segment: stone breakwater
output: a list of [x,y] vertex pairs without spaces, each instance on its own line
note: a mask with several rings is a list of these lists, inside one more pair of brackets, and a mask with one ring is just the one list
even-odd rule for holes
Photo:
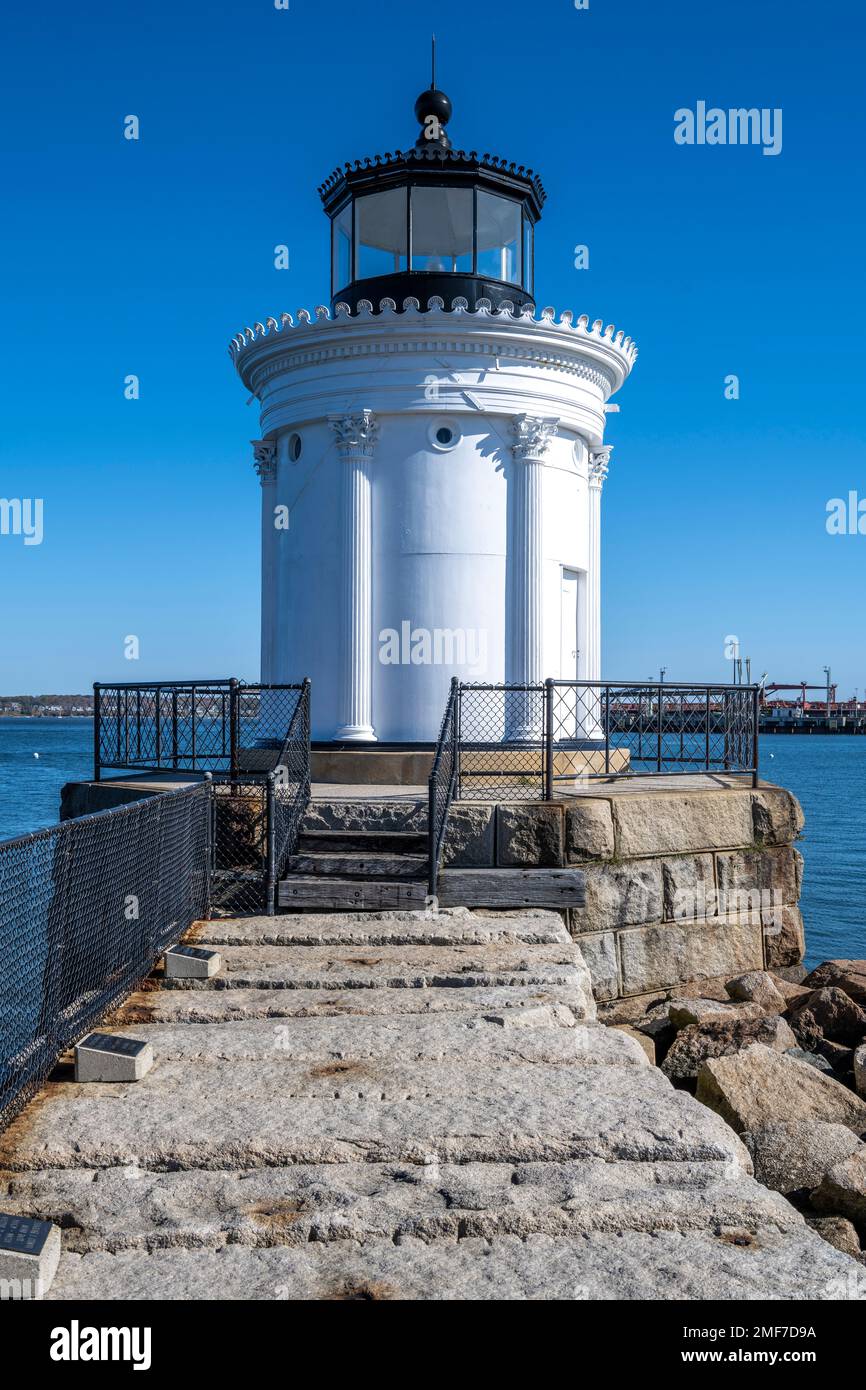
[[60,1071],[0,1139],[2,1209],[56,1221],[63,1229],[63,1251],[50,1299],[101,1299],[852,1299],[866,1296],[862,1266],[821,1239],[786,1198],[754,1181],[750,1152],[728,1120],[673,1085],[632,1036],[600,1025],[582,952],[557,914],[540,911],[490,915],[455,909],[430,919],[410,913],[251,918],[199,924],[190,939],[220,947],[223,972],[208,981],[165,980],[159,972],[106,1023],[108,1028],[152,1043],[156,1065],[138,1084],[77,1085]]
[[767,785],[754,789],[719,778],[696,778],[694,789],[664,787],[649,789],[644,778],[586,788],[557,803],[456,804],[451,811],[445,865],[482,868],[581,867],[586,875],[586,906],[569,912],[569,925],[591,972],[595,996],[600,1003],[657,998],[680,985],[707,978],[721,980],[752,970],[774,969],[799,963],[804,951],[803,923],[799,907],[803,860],[794,846],[804,822],[798,801],[784,789]]
[[740,1134],[753,1159],[756,1175],[763,1184],[787,1196],[825,1240],[866,1264],[866,983],[866,960],[827,961],[807,976],[804,967],[789,967],[781,973],[754,971],[732,979],[709,995],[693,985],[690,997],[672,997],[632,1011],[632,1024],[618,1025],[639,1040],[674,1084],[693,1093]]

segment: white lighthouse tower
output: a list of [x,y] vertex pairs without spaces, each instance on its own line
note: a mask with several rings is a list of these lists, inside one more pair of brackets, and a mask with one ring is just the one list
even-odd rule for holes
[[606,405],[630,372],[637,349],[622,332],[535,305],[534,242],[545,194],[534,172],[496,157],[454,150],[446,132],[452,103],[433,85],[415,103],[421,130],[414,148],[345,165],[319,189],[331,226],[331,306],[268,319],[234,338],[230,351],[244,383],[260,402],[261,438],[253,444],[262,491],[262,681],[277,683],[312,677],[314,740],[337,743],[431,744],[437,735],[451,680],[523,683],[600,678],[600,509],[611,449],[604,441]]

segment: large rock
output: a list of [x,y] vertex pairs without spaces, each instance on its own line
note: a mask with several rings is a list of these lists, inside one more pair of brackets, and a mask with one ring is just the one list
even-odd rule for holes
[[853,1063],[854,1077],[856,1089],[859,1095],[866,1098],[866,1043],[857,1048],[854,1054]]
[[726,911],[755,912],[767,921],[775,907],[798,903],[802,874],[802,856],[788,845],[781,847],[742,850],[716,855],[718,886]]
[[713,856],[689,854],[668,858],[662,861],[663,906],[665,919],[670,921],[696,917],[708,911],[715,913],[715,886]]
[[805,934],[802,915],[798,907],[791,905],[775,909],[772,914],[772,920],[764,924],[766,967],[770,970],[799,965],[805,950]]
[[839,1163],[826,1174],[811,1196],[812,1205],[818,1210],[840,1214],[861,1225],[866,1223],[866,1145],[860,1145],[857,1150]]
[[680,1031],[672,1044],[662,1065],[662,1070],[673,1080],[694,1079],[706,1059],[722,1057],[738,1052],[754,1043],[761,1043],[778,1051],[784,1051],[794,1043],[794,1036],[783,1018],[777,1016],[689,1026]]
[[576,938],[590,975],[594,997],[599,1001],[615,1000],[619,994],[619,975],[615,935],[611,932],[581,935]]
[[834,959],[823,963],[802,980],[805,986],[814,990],[826,987],[835,987],[843,989],[855,1002],[866,1008],[866,960]]
[[563,819],[560,806],[532,804],[527,806],[499,805],[496,818],[497,865],[501,867],[560,867],[563,863]]
[[593,796],[569,802],[565,815],[565,846],[567,863],[577,863],[592,859],[607,859],[613,857],[615,850],[613,822],[610,802]]
[[612,801],[618,857],[661,855],[739,848],[754,842],[751,795],[747,790],[731,789],[727,790],[621,796]]
[[658,862],[619,864],[587,864],[584,870],[586,885],[586,902],[584,908],[573,908],[573,923],[579,932],[608,930],[619,927],[659,922],[662,916],[662,886],[661,867]]
[[842,989],[835,987],[817,989],[797,1008],[791,1012],[791,1024],[801,1044],[808,1049],[814,1049],[819,1042],[826,1038],[835,1043],[848,1047],[854,1046],[866,1037],[866,1014]]
[[727,991],[732,999],[738,1001],[756,1003],[767,1012],[776,1013],[784,1013],[786,1006],[786,999],[777,987],[771,975],[762,971],[752,971],[737,977],[727,983]]
[[807,1223],[823,1239],[836,1249],[855,1258],[861,1255],[861,1247],[859,1237],[855,1226],[845,1218],[833,1216],[807,1216]]
[[787,790],[772,786],[765,786],[752,793],[753,834],[748,842],[769,845],[787,845],[797,839],[803,829],[804,821],[803,812],[796,798]]
[[757,1180],[772,1189],[784,1194],[809,1190],[817,1186],[829,1171],[860,1148],[860,1141],[851,1130],[840,1124],[806,1121],[775,1122],[762,1129],[743,1134],[743,1140],[752,1157]]
[[772,1123],[808,1120],[842,1124],[859,1136],[866,1130],[866,1104],[835,1080],[800,1062],[757,1043],[739,1054],[706,1061],[698,1074],[697,1098],[719,1114],[738,1132],[759,1130]]
[[672,998],[668,1005],[667,1015],[674,1028],[685,1028],[691,1025],[703,1025],[707,1024],[726,1025],[734,1023],[738,1020],[757,1019],[764,1017],[764,1012],[758,1005],[728,1003],[709,998]]
[[720,918],[708,922],[674,923],[621,932],[619,938],[622,988],[623,994],[639,994],[676,986],[685,981],[699,981],[703,978],[727,977],[763,967],[761,927]]
[[473,805],[466,803],[457,803],[451,806],[443,855],[444,866],[467,867],[492,867],[494,863],[495,837],[495,807],[491,805]]

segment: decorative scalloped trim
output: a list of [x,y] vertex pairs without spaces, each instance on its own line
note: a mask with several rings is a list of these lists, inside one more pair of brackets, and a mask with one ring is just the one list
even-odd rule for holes
[[533,169],[498,156],[485,153],[480,156],[475,152],[428,146],[422,149],[412,148],[406,151],[396,151],[355,160],[336,167],[318,189],[319,196],[324,199],[347,174],[375,168],[384,170],[402,164],[431,162],[450,163],[471,163],[493,171],[512,175],[532,185],[541,205],[547,198],[540,176]]
[[[503,301],[498,310],[494,310],[489,299],[480,299],[474,312],[469,309],[467,300],[461,296],[454,299],[450,310],[445,308],[444,300],[438,295],[428,298],[427,310],[421,310],[417,299],[411,297],[404,299],[401,311],[392,298],[380,300],[380,318],[387,321],[405,315],[407,319],[418,316],[439,318],[448,315],[461,317],[531,323],[565,332],[584,339],[605,342],[620,353],[631,367],[639,354],[636,344],[611,324],[603,328],[603,320],[597,318],[589,327],[589,318],[584,313],[575,322],[572,310],[563,311],[557,323],[554,307],[545,306],[537,320],[534,316],[534,306],[526,303],[516,315],[512,301]],[[265,339],[283,335],[294,327],[291,314],[282,313],[279,324],[274,316],[241,331],[231,340],[228,351],[235,364],[245,349]],[[356,315],[352,315],[348,304],[341,302],[336,305],[333,319],[326,305],[315,306],[315,324],[306,308],[298,310],[296,332],[307,327],[352,320],[356,322],[374,321],[373,302],[363,299],[358,302]]]

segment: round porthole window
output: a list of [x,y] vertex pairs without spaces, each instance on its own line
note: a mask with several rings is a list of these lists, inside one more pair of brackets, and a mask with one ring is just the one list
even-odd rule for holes
[[302,441],[301,437],[298,433],[294,433],[289,437],[288,452],[288,456],[291,463],[295,463],[300,459],[302,451]]
[[428,432],[431,444],[439,451],[447,451],[453,449],[460,441],[461,435],[456,421],[438,419],[432,423]]

